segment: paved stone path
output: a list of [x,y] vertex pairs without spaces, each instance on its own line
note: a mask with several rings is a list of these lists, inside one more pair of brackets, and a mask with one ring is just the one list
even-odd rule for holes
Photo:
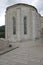
[[0,65],[43,65],[43,39],[39,39],[41,40],[33,41],[28,41],[20,42],[19,44],[19,48],[15,49],[16,50],[11,51],[6,54],[0,56]]

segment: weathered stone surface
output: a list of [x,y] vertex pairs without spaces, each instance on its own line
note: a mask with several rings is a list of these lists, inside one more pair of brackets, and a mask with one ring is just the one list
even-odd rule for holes
[[4,49],[3,48],[8,46],[9,44],[8,40],[1,38],[0,41],[0,50]]
[[[38,11],[36,11],[36,9],[32,6],[27,5],[29,6],[25,5],[27,4],[23,5],[23,2],[22,5],[19,6],[19,3],[17,6],[17,3],[15,8],[15,5],[11,7],[8,7],[7,11],[6,9],[6,13],[5,20],[6,18],[5,25],[6,23],[5,31],[5,35],[6,39],[7,39],[14,42],[25,40],[31,39],[40,38],[40,31],[41,31],[40,27],[41,29],[40,25],[41,27],[40,21],[40,17]],[[14,31],[13,27],[14,23],[13,25],[13,16],[16,20],[16,34],[13,34],[13,29]],[[27,34],[24,34],[24,18],[26,15],[26,19],[28,20],[26,20]]]

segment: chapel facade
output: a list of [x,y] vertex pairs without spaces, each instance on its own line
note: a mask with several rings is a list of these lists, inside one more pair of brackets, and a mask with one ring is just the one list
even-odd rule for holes
[[40,34],[41,26],[40,17],[41,17],[36,8],[33,6],[27,4],[21,3],[20,3],[7,7],[6,11],[5,20],[5,26],[6,24],[5,29],[5,35],[6,39],[10,40],[8,41],[13,41],[13,42],[26,40],[33,39],[33,40],[39,38],[40,38]]

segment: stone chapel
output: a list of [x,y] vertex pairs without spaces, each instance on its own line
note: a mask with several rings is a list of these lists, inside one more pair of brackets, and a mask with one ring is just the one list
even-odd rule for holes
[[40,17],[41,17],[37,10],[34,6],[22,3],[20,3],[7,7],[6,11],[5,20],[5,35],[6,39],[10,40],[8,41],[13,41],[13,42],[26,40],[33,39],[33,40],[36,39],[40,38],[40,32],[41,28]]

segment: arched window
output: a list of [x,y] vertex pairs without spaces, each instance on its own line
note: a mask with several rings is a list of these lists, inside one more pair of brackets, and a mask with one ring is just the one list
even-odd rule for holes
[[17,18],[13,17],[13,34],[16,34],[16,19]]
[[27,34],[27,17],[25,15],[24,20],[24,34]]

